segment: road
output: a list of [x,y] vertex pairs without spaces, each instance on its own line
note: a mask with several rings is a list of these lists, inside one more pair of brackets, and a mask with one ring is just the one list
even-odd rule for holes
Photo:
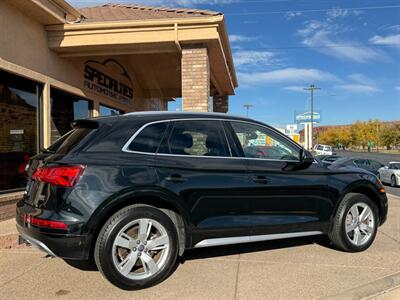
[[[396,161],[400,162],[400,154],[389,154],[383,153],[369,152],[363,152],[341,151],[336,151],[337,155],[347,157],[361,157],[376,160],[386,165],[390,162],[392,161]],[[400,187],[396,187],[394,188],[389,186],[385,186],[387,193],[397,196],[400,196]]]
[[[379,230],[374,244],[366,251],[358,253],[347,253],[335,250],[324,236],[272,241],[188,250],[180,260],[174,273],[164,282],[151,288],[131,292],[120,290],[103,279],[100,273],[93,269],[79,270],[67,264],[59,258],[49,259],[42,253],[30,247],[19,248],[11,247],[0,248],[0,299],[127,299],[131,300],[138,299],[199,299],[239,300],[244,299],[322,299],[366,299],[400,285],[400,198],[390,197],[389,202],[390,208],[387,221]],[[16,245],[17,234],[14,220],[0,222],[0,240],[13,237]],[[398,299],[395,295],[385,294],[387,299]]]

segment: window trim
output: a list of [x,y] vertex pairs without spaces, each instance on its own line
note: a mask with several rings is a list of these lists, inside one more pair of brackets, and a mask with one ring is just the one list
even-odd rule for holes
[[134,139],[140,134],[140,132],[150,125],[165,122],[188,121],[220,121],[222,122],[221,126],[223,127],[227,144],[230,152],[232,156],[232,149],[230,149],[231,145],[226,134],[225,129],[223,125],[224,122],[240,122],[263,127],[269,130],[271,130],[279,136],[286,139],[297,148],[300,149],[299,150],[303,148],[280,132],[272,129],[268,126],[256,122],[252,122],[241,120],[232,119],[226,118],[227,119],[217,118],[195,118],[189,118],[167,119],[149,122],[146,123],[139,128],[128,140],[124,145],[121,150],[123,152],[137,154],[154,155],[167,156],[178,157],[193,158],[230,159],[253,160],[266,161],[289,162],[300,162],[300,160],[288,160],[270,159],[256,158],[228,156],[210,156],[188,155],[175,154],[155,153],[144,152],[129,150],[129,146]]

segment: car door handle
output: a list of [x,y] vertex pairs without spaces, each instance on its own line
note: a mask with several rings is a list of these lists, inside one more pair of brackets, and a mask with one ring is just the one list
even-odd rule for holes
[[187,180],[184,178],[179,174],[173,174],[165,178],[166,181],[177,182],[183,182]]
[[257,176],[253,177],[253,182],[257,183],[264,184],[268,183],[268,179],[264,176]]

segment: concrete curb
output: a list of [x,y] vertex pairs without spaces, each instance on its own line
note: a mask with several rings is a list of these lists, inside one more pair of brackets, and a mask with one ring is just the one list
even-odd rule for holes
[[387,196],[392,198],[392,197],[398,200],[400,200],[400,196],[395,195],[388,193],[387,192]]
[[342,293],[323,298],[320,299],[344,299],[346,300],[371,299],[378,296],[396,289],[400,287],[400,272],[395,273],[377,280],[355,288],[345,291]]

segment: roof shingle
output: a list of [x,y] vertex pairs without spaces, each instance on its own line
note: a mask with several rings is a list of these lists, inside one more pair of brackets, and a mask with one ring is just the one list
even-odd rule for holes
[[83,22],[94,22],[113,21],[136,20],[162,19],[171,18],[187,18],[222,15],[222,13],[213,11],[181,8],[151,7],[138,5],[116,4],[105,4],[105,5],[81,8],[79,10],[85,18],[84,18]]

